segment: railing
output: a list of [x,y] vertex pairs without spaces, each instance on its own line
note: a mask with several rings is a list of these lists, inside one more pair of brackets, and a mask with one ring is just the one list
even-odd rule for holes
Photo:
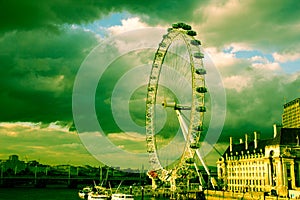
[[227,199],[231,199],[248,200],[286,200],[291,199],[287,197],[271,196],[267,196],[262,192],[253,192],[239,193],[224,191],[217,191],[211,190],[207,190],[206,189],[205,194],[207,200]]
[[[10,176],[2,177],[0,181],[0,187],[8,187],[23,186],[44,187],[47,185],[62,185],[70,187],[77,187],[77,185],[88,184],[92,184],[96,181],[98,184],[102,183],[102,179],[99,178],[101,177],[92,176],[94,177],[78,176],[71,177],[69,176],[47,176],[43,175],[45,176]],[[121,177],[108,177],[107,181],[105,182],[115,183],[115,184],[120,182],[121,181],[126,181],[129,183],[142,183],[147,182],[146,177],[138,177],[130,176],[132,177],[123,176],[125,177],[119,176]]]

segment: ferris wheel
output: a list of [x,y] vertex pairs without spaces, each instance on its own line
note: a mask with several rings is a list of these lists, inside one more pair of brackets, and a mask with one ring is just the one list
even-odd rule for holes
[[[205,94],[207,90],[205,83],[205,77],[206,71],[203,64],[204,53],[200,50],[201,42],[195,38],[196,32],[192,30],[191,26],[184,23],[178,23],[173,25],[163,37],[155,54],[147,88],[146,111],[146,131],[147,151],[149,155],[150,165],[152,169],[147,173],[152,180],[158,179],[164,182],[169,182],[172,191],[176,191],[176,180],[184,176],[187,170],[194,169],[195,173],[200,177],[199,171],[195,162],[195,158],[199,158],[206,171],[209,173],[199,151],[201,137],[203,133],[204,115],[206,111],[205,102]],[[177,118],[180,130],[184,138],[182,151],[180,157],[170,169],[162,164],[160,159],[157,141],[157,118],[159,106],[176,113]],[[160,91],[163,87],[161,74],[166,67],[170,67],[170,65],[175,65],[173,69],[177,70],[184,67],[185,73],[179,72],[188,76],[185,80],[189,81],[190,87],[189,92],[183,96],[190,96],[185,99],[189,102],[178,102],[178,98],[174,97],[169,100],[166,94],[159,96]],[[178,60],[178,56],[182,62],[174,62],[169,60]],[[169,81],[178,82],[178,80],[170,78]],[[180,53],[174,52],[175,45]],[[152,187],[156,187],[154,180]],[[165,76],[169,76],[168,71]],[[169,63],[165,64],[168,59]],[[162,132],[167,130],[160,130]]]

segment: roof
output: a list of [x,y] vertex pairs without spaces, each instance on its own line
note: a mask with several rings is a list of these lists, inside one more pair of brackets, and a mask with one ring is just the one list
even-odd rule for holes
[[297,142],[299,145],[300,135],[300,128],[281,128],[280,135],[280,145],[297,145]]
[[285,104],[284,105],[283,107],[285,108],[289,106],[293,105],[297,103],[300,103],[300,98],[297,98]]
[[[267,139],[261,140],[259,139],[257,143],[257,148],[254,148],[254,142],[253,140],[249,142],[248,143],[248,148],[246,151],[245,147],[245,143],[233,144],[232,147],[232,151],[235,155],[237,151],[238,155],[240,155],[242,151],[245,153],[248,151],[253,154],[254,150],[258,151],[262,151],[263,154],[266,146],[277,145],[295,145],[299,144],[300,138],[300,128],[280,128],[277,133],[276,137],[274,138]],[[224,158],[226,154],[230,155],[230,146],[228,146],[228,147],[224,153],[223,156]]]

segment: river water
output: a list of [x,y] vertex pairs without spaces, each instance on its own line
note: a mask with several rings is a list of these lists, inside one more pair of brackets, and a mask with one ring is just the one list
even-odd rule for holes
[[[81,200],[78,196],[78,189],[58,188],[0,188],[0,200]],[[144,200],[151,200],[149,199],[155,200],[151,197],[145,197]],[[139,197],[135,197],[135,200],[141,200],[142,198],[138,196]]]
[[77,192],[78,190],[74,189],[58,188],[0,188],[0,199],[3,200],[78,200],[79,198]]

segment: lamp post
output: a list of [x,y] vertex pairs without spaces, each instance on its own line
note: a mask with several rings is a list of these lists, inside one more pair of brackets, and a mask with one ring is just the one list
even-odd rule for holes
[[1,185],[3,185],[3,170],[4,164],[3,166],[3,161],[1,161]]
[[102,170],[102,166],[99,166],[99,181],[101,185],[102,183],[102,172],[103,174]]
[[67,182],[68,186],[70,186],[71,180],[71,168],[70,161],[71,161],[70,159],[67,163],[68,167],[68,181]]
[[35,165],[35,169],[34,178],[34,183],[36,186],[37,182],[37,165]]

